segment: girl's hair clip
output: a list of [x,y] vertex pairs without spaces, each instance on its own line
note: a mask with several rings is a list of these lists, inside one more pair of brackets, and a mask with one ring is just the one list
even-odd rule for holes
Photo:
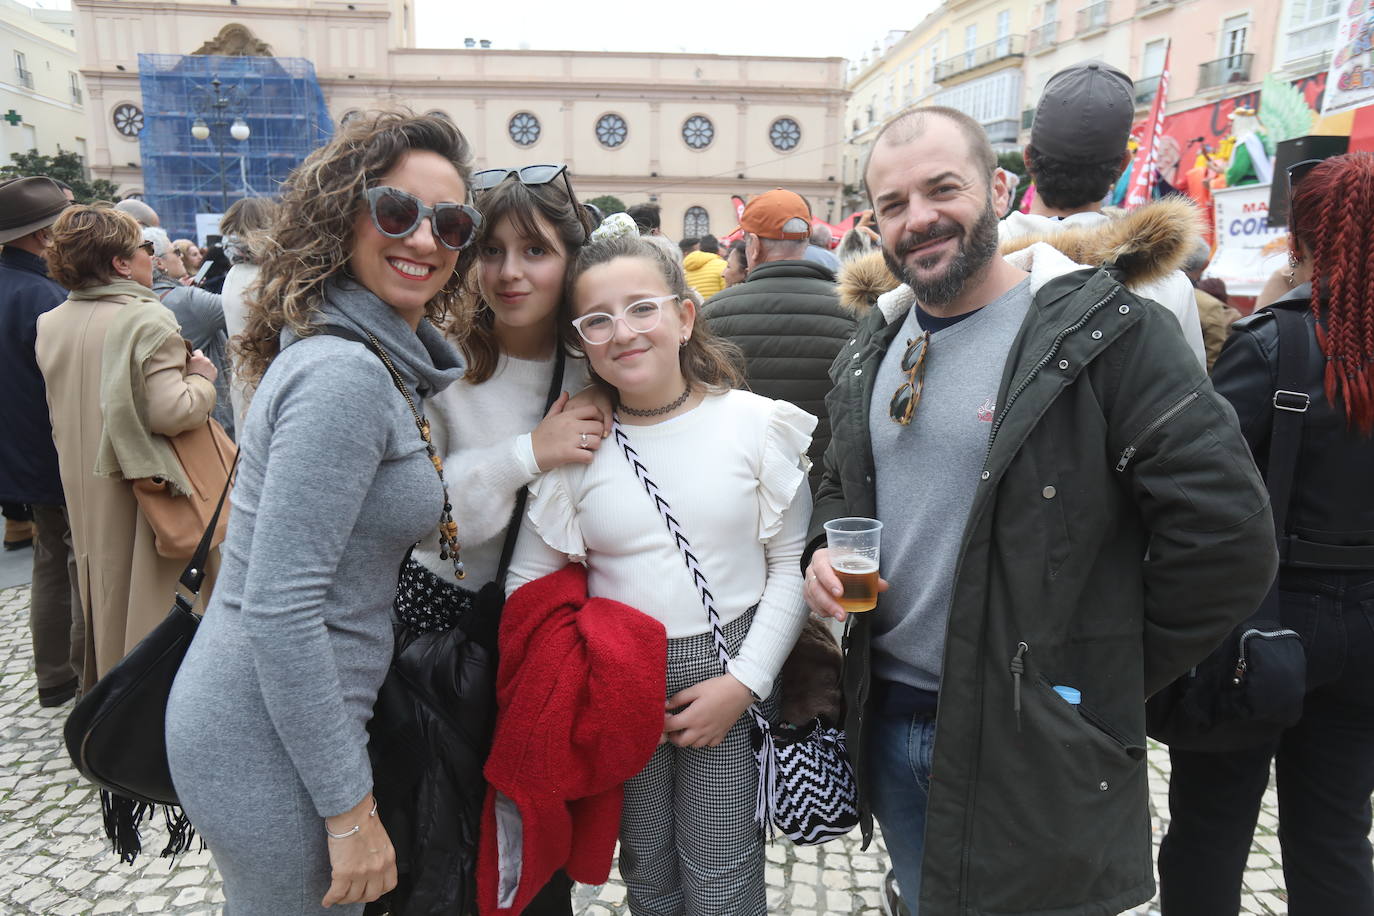
[[600,242],[627,236],[638,236],[639,232],[638,227],[633,218],[623,212],[608,215],[590,235],[590,242]]

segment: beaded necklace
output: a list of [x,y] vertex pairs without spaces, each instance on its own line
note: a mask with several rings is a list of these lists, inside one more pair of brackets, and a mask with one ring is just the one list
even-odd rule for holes
[[410,410],[429,457],[437,473],[443,493],[444,503],[438,529],[440,544],[440,559],[452,559],[455,577],[462,581],[467,575],[459,554],[461,546],[457,539],[457,526],[452,517],[452,508],[443,469],[443,462],[432,442],[429,423],[418,410],[404,382],[383,347],[372,333],[364,331],[374,352],[379,356],[392,378],[394,384],[403,396]]

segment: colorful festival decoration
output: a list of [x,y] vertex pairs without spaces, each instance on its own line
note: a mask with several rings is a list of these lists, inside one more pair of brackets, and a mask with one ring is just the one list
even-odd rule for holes
[[1323,114],[1328,115],[1374,104],[1374,0],[1349,0],[1343,15],[1337,37],[1336,49],[1329,72]]

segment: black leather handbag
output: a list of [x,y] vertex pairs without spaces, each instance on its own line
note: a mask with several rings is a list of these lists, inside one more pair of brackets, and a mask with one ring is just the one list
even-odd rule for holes
[[[1172,748],[1185,751],[1226,752],[1260,747],[1274,740],[1301,718],[1306,690],[1306,650],[1299,633],[1283,625],[1277,578],[1258,610],[1234,629],[1222,644],[1193,669],[1151,698],[1147,704],[1147,733]],[[1266,477],[1278,540],[1285,538],[1304,418],[1309,399],[1304,390],[1309,335],[1302,314],[1288,309],[1273,309],[1279,327],[1279,364]]]
[[193,608],[204,579],[212,542],[238,460],[236,455],[212,518],[179,581],[168,616],[89,689],[75,705],[64,727],[66,747],[76,769],[100,788],[106,833],[123,862],[132,863],[141,850],[140,824],[162,805],[170,838],[161,855],[174,855],[189,849],[194,833],[179,805],[169,768],[165,735],[166,709],[172,685],[201,620]]

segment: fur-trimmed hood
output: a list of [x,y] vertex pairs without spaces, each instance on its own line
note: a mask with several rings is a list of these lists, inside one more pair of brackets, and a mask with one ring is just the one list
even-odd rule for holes
[[[1158,282],[1183,265],[1201,237],[1202,217],[1197,207],[1187,198],[1169,197],[1128,212],[1100,215],[1100,219],[1072,221],[1067,225],[1046,220],[1045,232],[1020,232],[1011,238],[1006,231],[999,250],[1005,257],[1028,249],[1039,241],[1048,244],[1079,266],[1113,264],[1121,273],[1121,281],[1128,287]],[[879,251],[843,264],[836,288],[843,304],[859,312],[874,305],[880,296],[898,287],[899,281],[889,272]],[[1002,226],[1020,229],[1026,221],[1015,214]]]

